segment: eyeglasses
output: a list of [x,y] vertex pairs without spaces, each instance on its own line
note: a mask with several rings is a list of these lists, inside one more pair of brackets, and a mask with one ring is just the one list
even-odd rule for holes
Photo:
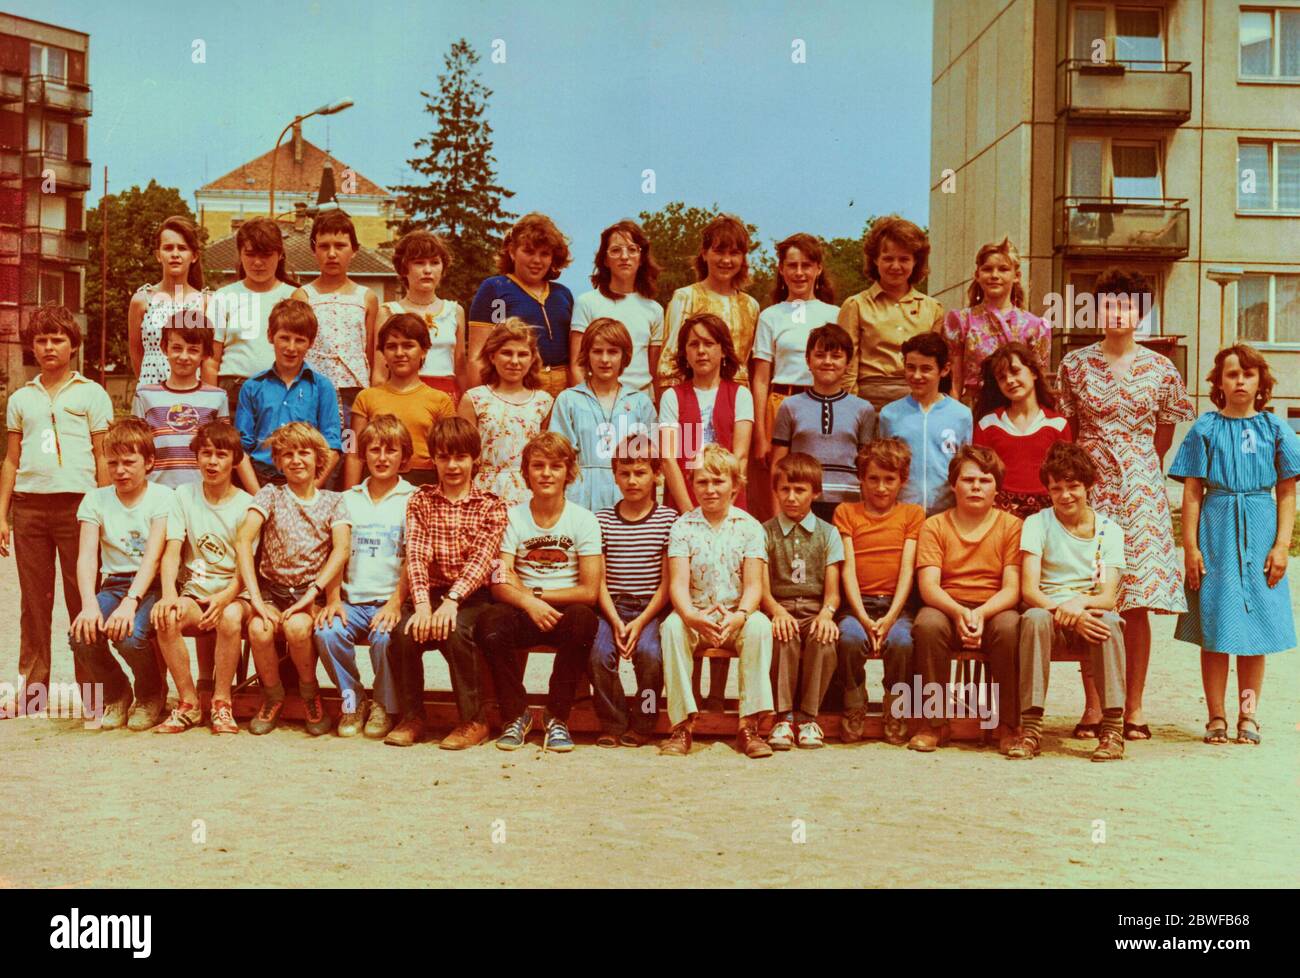
[[643,252],[639,246],[628,246],[612,247],[608,249],[607,254],[611,257],[637,257]]

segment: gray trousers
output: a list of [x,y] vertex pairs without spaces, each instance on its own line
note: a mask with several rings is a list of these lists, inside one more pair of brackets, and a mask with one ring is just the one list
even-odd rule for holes
[[1094,679],[1097,683],[1104,709],[1122,709],[1125,701],[1125,655],[1122,617],[1114,612],[1106,612],[1101,619],[1110,631],[1107,640],[1098,644],[1088,643],[1076,633],[1064,631],[1056,625],[1051,610],[1033,607],[1023,613],[1020,620],[1019,657],[1020,709],[1044,708],[1053,648],[1082,648],[1089,652]]
[[773,637],[772,672],[776,711],[783,714],[793,710],[797,696],[800,713],[815,720],[837,666],[837,642],[819,642],[811,636],[812,626],[822,603],[820,599],[780,599],[779,604],[794,617],[799,630],[795,638],[782,641]]

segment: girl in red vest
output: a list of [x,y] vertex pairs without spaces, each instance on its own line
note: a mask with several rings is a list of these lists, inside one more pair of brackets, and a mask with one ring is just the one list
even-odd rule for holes
[[[740,471],[745,472],[754,421],[754,404],[750,390],[734,381],[739,365],[729,326],[715,314],[705,313],[687,318],[678,334],[675,361],[683,382],[665,391],[660,403],[660,445],[667,495],[679,512],[687,512],[697,505],[691,484],[684,474],[706,444],[717,443],[735,455],[740,463]],[[745,509],[745,493],[743,487],[734,504]]]

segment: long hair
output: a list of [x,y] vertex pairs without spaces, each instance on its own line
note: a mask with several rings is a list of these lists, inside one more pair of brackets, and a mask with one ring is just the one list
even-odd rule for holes
[[722,349],[722,361],[718,372],[722,379],[733,380],[739,366],[739,361],[735,352],[733,340],[729,326],[719,317],[710,313],[702,313],[687,318],[679,330],[676,354],[676,363],[678,371],[687,381],[692,380],[694,375],[687,354],[687,347],[695,326],[700,326]]
[[1055,409],[1055,398],[1047,383],[1042,365],[1035,354],[1027,345],[1017,341],[1004,344],[984,361],[982,383],[979,398],[974,416],[977,421],[986,415],[1009,406],[1010,402],[1002,392],[997,379],[1012,366],[1012,358],[1017,359],[1031,370],[1035,378],[1034,384],[1037,401],[1041,408]]
[[602,231],[593,264],[593,272],[590,278],[592,285],[608,299],[615,300],[620,297],[611,289],[612,273],[607,262],[607,252],[614,234],[621,233],[640,249],[640,261],[635,278],[635,291],[643,297],[654,300],[656,293],[657,280],[661,270],[651,252],[651,241],[637,222],[625,219],[606,228]]
[[535,390],[541,388],[541,360],[536,329],[519,317],[510,317],[493,327],[479,354],[480,375],[482,383],[490,387],[499,383],[500,378],[493,361],[495,354],[507,343],[513,341],[524,342],[531,352],[530,364],[521,382],[526,389]]
[[986,243],[978,250],[975,261],[975,274],[967,291],[968,306],[973,307],[981,304],[984,300],[983,290],[978,281],[978,272],[986,260],[993,255],[1000,254],[1007,259],[1016,275],[1011,287],[1010,296],[1012,305],[1020,309],[1026,308],[1024,288],[1019,276],[1021,261],[1018,251],[1008,238],[1004,237],[1000,242]]
[[809,260],[822,267],[814,284],[813,294],[816,299],[829,304],[835,304],[834,290],[824,264],[824,251],[820,239],[808,233],[799,232],[789,236],[776,245],[777,261],[777,272],[773,295],[773,304],[781,303],[789,297],[789,291],[784,279],[780,272],[780,267],[784,260],[787,252],[792,248],[796,248]]
[[187,281],[190,286],[198,290],[204,289],[204,278],[199,237],[194,224],[184,216],[174,215],[163,219],[155,234],[155,249],[161,248],[162,233],[169,230],[181,236],[192,253],[193,259],[188,272]]
[[284,283],[297,287],[301,284],[287,269],[287,261],[283,239],[278,225],[269,218],[253,218],[241,225],[236,233],[238,279],[242,280],[247,276],[238,253],[246,247],[255,252],[274,254],[279,255],[274,277]]

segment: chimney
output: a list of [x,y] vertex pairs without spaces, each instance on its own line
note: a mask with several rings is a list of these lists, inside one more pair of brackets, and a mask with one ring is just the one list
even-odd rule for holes
[[300,121],[294,123],[293,128],[292,142],[294,163],[300,165],[303,161],[302,130]]
[[230,224],[230,229],[232,233],[236,233],[245,222],[245,218],[241,217],[236,217],[231,219]]
[[327,158],[323,166],[320,183],[318,190],[317,205],[319,206],[333,201],[337,204],[337,200],[332,162]]
[[304,232],[306,225],[308,204],[302,201],[297,201],[294,205],[294,230],[297,232]]

